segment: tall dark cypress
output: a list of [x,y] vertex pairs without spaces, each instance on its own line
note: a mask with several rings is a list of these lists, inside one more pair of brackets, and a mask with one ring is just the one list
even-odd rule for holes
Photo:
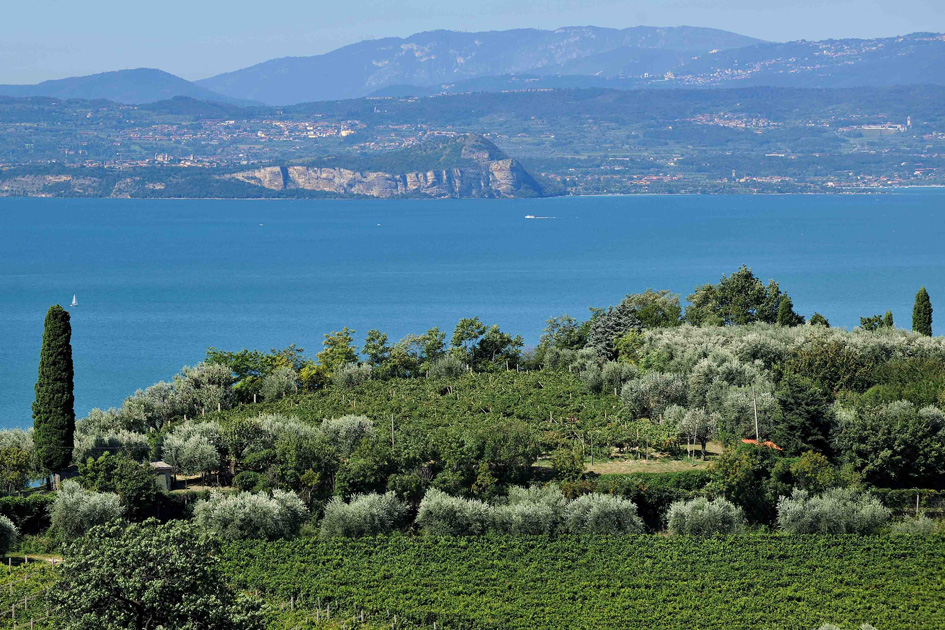
[[35,386],[35,400],[32,407],[34,423],[34,443],[40,465],[48,473],[61,471],[71,464],[75,424],[74,399],[74,373],[71,342],[71,331],[70,314],[59,305],[53,305],[46,314],[37,382]]
[[932,308],[929,296],[924,286],[922,286],[916,295],[913,313],[913,330],[918,333],[928,336],[932,336]]

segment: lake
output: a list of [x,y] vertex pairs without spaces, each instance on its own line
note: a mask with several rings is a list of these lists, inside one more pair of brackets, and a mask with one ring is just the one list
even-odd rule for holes
[[76,293],[79,306],[71,308],[76,379],[76,413],[81,417],[93,407],[115,406],[136,389],[170,377],[184,365],[201,361],[208,346],[226,349],[282,347],[294,343],[313,355],[320,348],[323,334],[347,326],[356,330],[359,342],[369,328],[379,328],[393,339],[437,325],[448,332],[460,317],[476,315],[536,344],[547,317],[567,312],[583,319],[589,307],[618,303],[625,293],[666,288],[685,296],[698,284],[713,282],[746,262],[764,280],[776,278],[802,314],[823,313],[833,325],[854,326],[861,316],[893,311],[897,325],[909,328],[915,291],[924,284],[945,322],[945,190],[912,190],[881,195],[837,196],[649,196],[561,198],[540,200],[384,201],[287,200],[283,201],[0,199],[0,427],[29,426],[44,315],[50,304],[68,305]]

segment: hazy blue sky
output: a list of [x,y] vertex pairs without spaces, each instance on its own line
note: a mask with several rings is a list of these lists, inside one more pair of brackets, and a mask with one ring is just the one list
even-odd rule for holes
[[945,32],[945,0],[329,0],[282,0],[275,2],[235,0],[164,0],[156,3],[122,0],[3,0],[0,24],[0,83],[24,83],[123,68],[156,67],[193,80],[278,57],[318,54],[363,39],[405,35],[431,29],[494,30],[520,27],[553,28],[570,25],[592,25],[618,27],[641,25],[665,26],[688,25],[720,28],[770,40],[812,39],[889,36],[917,31]]

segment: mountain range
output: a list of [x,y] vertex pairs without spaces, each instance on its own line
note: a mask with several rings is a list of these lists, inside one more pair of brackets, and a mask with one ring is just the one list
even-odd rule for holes
[[123,70],[27,85],[0,85],[0,95],[100,99],[132,104],[147,103],[182,96],[221,103],[282,105],[373,96],[422,96],[464,92],[596,87],[626,89],[677,87],[721,87],[766,86],[823,88],[920,84],[945,84],[945,34],[921,33],[881,39],[855,39],[772,43],[721,30],[695,27],[638,27],[630,28],[568,27],[555,30],[524,29],[474,33],[438,30],[406,37],[363,41],[317,56],[280,58],[194,82],[154,69]]
[[0,85],[0,95],[15,97],[42,96],[63,99],[77,99],[90,100],[103,99],[126,104],[148,103],[180,97],[187,97],[204,101],[221,102],[239,105],[251,105],[251,101],[219,94],[169,73],[156,69],[141,68],[106,72],[92,75],[45,81],[34,85]]

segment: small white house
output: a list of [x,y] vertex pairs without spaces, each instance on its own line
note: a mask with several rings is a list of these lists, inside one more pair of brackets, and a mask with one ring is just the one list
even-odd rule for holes
[[174,470],[172,466],[162,461],[154,461],[149,463],[155,478],[155,482],[157,486],[165,491],[169,491],[173,488],[174,474]]

